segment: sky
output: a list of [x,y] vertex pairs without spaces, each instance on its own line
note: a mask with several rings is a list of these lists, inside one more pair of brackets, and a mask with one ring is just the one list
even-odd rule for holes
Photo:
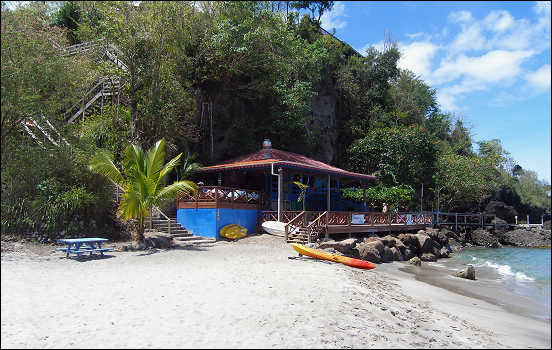
[[330,32],[335,28],[335,35],[363,54],[369,46],[382,49],[386,30],[398,45],[401,55],[398,65],[414,72],[435,90],[440,109],[454,114],[455,118],[461,119],[470,129],[474,143],[474,150],[478,149],[476,141],[500,139],[503,147],[522,168],[536,171],[539,179],[551,182],[551,9],[550,2],[416,2],[362,2],[338,2],[334,3],[332,10],[321,17],[322,27]]

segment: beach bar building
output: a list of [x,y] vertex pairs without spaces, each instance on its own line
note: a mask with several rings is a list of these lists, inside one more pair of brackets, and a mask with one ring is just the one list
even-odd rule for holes
[[[230,224],[238,224],[246,228],[249,235],[261,230],[261,224],[265,221],[278,221],[286,223],[285,240],[305,242],[334,233],[369,232],[379,231],[377,225],[391,224],[399,219],[378,213],[371,213],[366,203],[356,203],[342,199],[340,190],[342,186],[364,187],[374,180],[374,176],[346,171],[302,155],[273,148],[269,139],[263,142],[262,149],[253,153],[200,169],[201,180],[205,185],[200,186],[196,195],[185,195],[177,200],[177,222],[195,234],[220,239],[220,228]],[[297,201],[302,190],[293,181],[308,185],[304,204]]]

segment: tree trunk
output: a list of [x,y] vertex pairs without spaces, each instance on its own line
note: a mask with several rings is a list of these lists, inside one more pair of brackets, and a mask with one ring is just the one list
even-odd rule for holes
[[139,225],[137,234],[136,239],[137,243],[143,242],[144,240],[144,231],[143,220],[143,216],[140,216],[139,221]]

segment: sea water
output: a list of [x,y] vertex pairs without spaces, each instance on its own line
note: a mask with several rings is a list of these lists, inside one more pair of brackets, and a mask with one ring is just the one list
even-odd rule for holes
[[550,319],[551,299],[551,249],[517,248],[474,248],[472,249],[465,249],[453,255],[448,259],[440,259],[439,263],[443,266],[457,270],[464,270],[469,263],[475,267],[477,279],[497,281],[501,287],[513,293],[530,299],[542,307],[542,317]]

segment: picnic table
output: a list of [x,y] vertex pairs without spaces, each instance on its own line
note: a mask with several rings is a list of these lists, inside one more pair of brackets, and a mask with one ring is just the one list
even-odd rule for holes
[[70,254],[76,254],[78,259],[80,259],[81,254],[88,253],[91,255],[95,252],[99,252],[103,257],[103,253],[108,251],[112,251],[114,248],[102,248],[102,242],[106,241],[109,239],[101,238],[78,238],[74,239],[58,239],[57,242],[67,244],[67,248],[57,248],[57,250],[64,251],[66,252],[66,257],[69,257]]

